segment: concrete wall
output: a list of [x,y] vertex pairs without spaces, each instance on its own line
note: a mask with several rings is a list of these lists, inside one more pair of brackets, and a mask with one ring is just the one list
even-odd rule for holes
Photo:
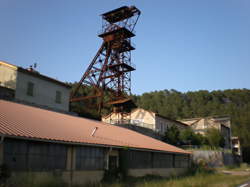
[[[37,104],[42,106],[46,106],[60,110],[67,111],[69,110],[69,103],[70,89],[65,87],[58,84],[53,83],[49,81],[44,80],[37,77],[33,76],[20,72],[18,72],[17,76],[17,80],[15,98],[18,100],[25,101],[31,103]],[[32,82],[34,85],[34,95],[32,96],[27,95],[27,88],[28,82]],[[61,99],[61,103],[56,103],[55,101],[56,95],[56,91],[60,91],[62,95]]]
[[187,170],[187,168],[152,168],[148,169],[129,169],[128,171],[128,175],[132,176],[139,177],[147,175],[155,175],[159,176],[166,177],[176,176],[184,174]]
[[14,66],[8,65],[3,62],[0,61],[0,86],[9,88],[15,90],[16,88],[16,82],[17,72],[17,68]]
[[233,154],[229,153],[225,153],[221,151],[217,151],[203,150],[196,150],[194,151],[193,152],[193,156],[192,158],[195,163],[205,162],[206,163],[211,167],[220,167],[226,165],[231,165],[235,164],[234,158]]

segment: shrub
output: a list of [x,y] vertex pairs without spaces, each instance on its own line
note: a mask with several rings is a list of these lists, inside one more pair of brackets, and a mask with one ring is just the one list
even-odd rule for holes
[[0,167],[0,184],[5,184],[7,180],[11,175],[11,171],[10,170],[6,164],[2,164]]

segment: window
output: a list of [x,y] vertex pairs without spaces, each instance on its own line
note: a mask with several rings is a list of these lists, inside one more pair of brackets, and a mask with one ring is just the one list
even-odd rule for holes
[[173,168],[173,156],[172,154],[160,153],[153,153],[153,168]]
[[76,147],[76,170],[102,170],[104,167],[104,160],[105,150],[104,148],[96,147],[88,147],[83,146],[79,147]]
[[58,169],[62,169],[60,170],[66,169],[67,149],[66,145],[58,144],[47,143],[28,141],[18,140],[6,139],[4,143],[4,161],[11,170],[16,171],[28,171],[26,170],[35,171],[51,171]]
[[152,162],[151,153],[150,152],[138,151],[128,151],[127,153],[128,161],[127,166],[128,164],[128,168],[138,169],[147,168],[152,168]]
[[55,102],[59,104],[62,102],[62,95],[60,91],[56,91],[56,95]]
[[28,82],[27,86],[27,90],[26,94],[29,96],[34,96],[34,83],[30,82]]
[[189,166],[189,156],[185,155],[175,155],[175,167],[178,168],[185,168]]

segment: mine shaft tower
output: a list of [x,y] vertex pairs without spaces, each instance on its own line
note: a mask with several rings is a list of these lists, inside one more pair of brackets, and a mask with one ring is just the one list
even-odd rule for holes
[[[103,39],[103,43],[77,85],[76,89],[72,92],[70,101],[75,102],[93,99],[97,99],[100,113],[103,106],[108,105],[106,104],[112,105],[115,110],[120,112],[123,110],[123,106],[130,101],[129,95],[131,94],[131,72],[135,70],[135,66],[131,62],[131,51],[135,49],[132,45],[131,38],[135,36],[134,29],[140,15],[140,10],[133,6],[124,6],[117,9],[102,14],[102,31],[98,36]],[[79,96],[79,89],[85,87],[89,92]]]

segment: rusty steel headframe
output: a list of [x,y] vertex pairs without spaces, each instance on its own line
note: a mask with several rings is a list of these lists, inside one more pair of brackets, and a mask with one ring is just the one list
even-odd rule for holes
[[[107,104],[122,108],[125,103],[129,102],[129,97],[131,93],[131,71],[135,71],[135,66],[131,62],[131,51],[135,49],[131,43],[131,38],[135,36],[133,32],[141,12],[134,6],[124,6],[117,9],[102,14],[102,32],[98,36],[102,38],[103,42],[101,46],[79,82],[76,87],[72,92],[70,102],[76,102],[95,98],[98,100],[99,112],[103,106]],[[82,87],[88,87],[89,93],[84,95],[79,95],[79,89]]]

